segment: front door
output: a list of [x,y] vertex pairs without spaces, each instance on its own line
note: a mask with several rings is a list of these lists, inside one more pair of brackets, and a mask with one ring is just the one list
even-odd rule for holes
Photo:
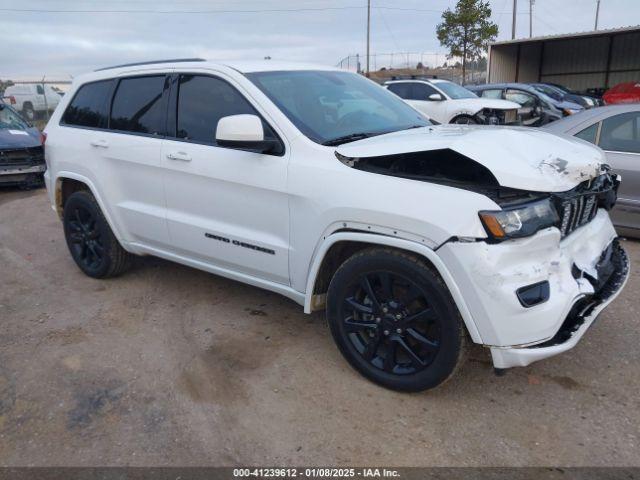
[[[214,76],[191,74],[178,74],[172,80],[170,111],[169,122],[169,137],[163,143],[162,154],[169,234],[175,253],[219,267],[284,284],[289,284],[288,262],[289,248],[289,215],[287,190],[287,154],[283,146],[280,152],[265,154],[222,147],[216,144],[215,133],[219,119],[229,115],[258,113],[248,100],[229,82]],[[276,136],[268,124],[263,121],[265,137]]]
[[505,95],[505,99],[520,104],[520,108],[517,110],[523,126],[539,126],[543,121],[543,115],[538,98],[531,93],[516,89],[507,89]]

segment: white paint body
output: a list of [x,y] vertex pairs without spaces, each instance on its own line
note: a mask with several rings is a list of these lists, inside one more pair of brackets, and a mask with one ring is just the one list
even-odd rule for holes
[[[474,341],[500,349],[501,355],[493,355],[497,366],[503,367],[524,364],[515,346],[545,341],[555,334],[575,300],[588,293],[589,287],[570,276],[572,263],[594,264],[615,235],[606,211],[600,211],[594,220],[561,241],[559,229],[551,227],[527,238],[490,245],[477,213],[481,210],[501,210],[493,200],[479,193],[437,184],[369,173],[348,167],[336,158],[336,151],[345,156],[357,157],[445,148],[454,149],[488,167],[503,186],[543,192],[564,191],[599,174],[602,151],[579,142],[521,128],[472,128],[460,126],[429,127],[384,135],[335,147],[323,146],[308,139],[242,72],[320,68],[272,63],[221,65],[204,62],[111,69],[78,77],[47,126],[46,156],[48,167],[45,178],[52,206],[56,208],[56,184],[66,177],[83,182],[91,189],[121,246],[135,254],[151,254],[286,295],[311,311],[313,286],[325,252],[338,241],[368,242],[412,251],[430,261],[443,277]],[[79,86],[93,80],[161,72],[183,72],[215,75],[229,82],[247,99],[283,141],[285,154],[277,156],[159,138],[60,126],[61,116]],[[552,285],[552,301],[526,310],[517,304],[514,287],[547,278]],[[244,118],[219,128],[237,134],[238,123],[254,121]],[[273,251],[273,255],[236,246],[242,242]],[[212,240],[205,233],[231,238],[229,243]],[[450,238],[470,238],[475,242],[449,242]]]
[[516,111],[521,107],[517,103],[505,100],[480,97],[474,98],[465,98],[455,99],[450,97],[439,85],[448,81],[435,79],[427,81],[421,80],[400,80],[390,81],[385,83],[386,89],[390,84],[407,83],[420,83],[428,85],[441,95],[442,100],[433,100],[428,98],[422,99],[402,99],[407,103],[428,117],[441,124],[446,124],[450,123],[462,115],[472,117],[486,108],[497,110],[507,110]]

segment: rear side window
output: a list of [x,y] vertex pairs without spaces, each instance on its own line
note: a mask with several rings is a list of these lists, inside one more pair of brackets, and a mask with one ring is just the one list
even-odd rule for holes
[[112,104],[109,128],[113,130],[150,134],[158,134],[164,130],[163,125],[165,116],[163,97],[163,92],[165,84],[165,75],[151,76],[122,79],[119,83]]
[[575,134],[576,137],[594,144],[596,143],[596,137],[599,124],[600,123],[596,123],[588,127]]
[[[203,143],[215,143],[215,137],[218,121],[225,116],[241,114],[258,114],[255,110],[237,90],[224,81],[213,77],[193,75],[181,75],[179,81],[179,88],[177,112],[177,138]],[[268,129],[265,129],[265,136],[268,137]]]
[[397,95],[401,98],[406,99],[411,99],[411,84],[407,82],[408,83],[396,83],[388,85],[388,90],[389,90]]
[[636,112],[630,112],[621,114],[603,120],[600,136],[600,147],[605,150],[623,152],[636,153],[640,153],[640,113]]
[[481,92],[481,96],[485,98],[490,98],[501,99],[502,97],[502,90],[490,89],[492,90],[484,90]]
[[112,90],[113,80],[107,80],[86,84],[81,86],[63,115],[62,123],[68,125],[95,128],[107,128],[108,109],[110,94]]

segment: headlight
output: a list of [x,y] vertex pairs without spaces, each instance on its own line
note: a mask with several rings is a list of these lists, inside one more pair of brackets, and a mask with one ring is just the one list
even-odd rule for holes
[[591,98],[587,97],[583,97],[586,102],[589,106],[594,106],[594,102]]
[[572,115],[580,112],[580,110],[576,109],[564,108],[563,111],[564,114],[568,116],[568,115]]
[[527,204],[522,206],[496,211],[483,211],[479,212],[480,217],[485,228],[490,237],[496,240],[504,240],[510,238],[517,238],[531,236],[541,229],[553,226],[557,224],[559,220],[556,210],[549,199],[545,199]]

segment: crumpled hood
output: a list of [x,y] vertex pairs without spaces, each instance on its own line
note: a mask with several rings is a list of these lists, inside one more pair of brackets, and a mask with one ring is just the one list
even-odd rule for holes
[[406,130],[373,137],[341,145],[335,149],[339,155],[352,159],[444,149],[451,149],[481,164],[490,170],[501,186],[537,192],[562,192],[572,189],[580,183],[597,176],[603,172],[604,154],[600,149],[585,142],[567,137],[559,137],[533,128],[453,125],[443,125]]
[[461,99],[448,100],[447,102],[458,103],[477,112],[485,108],[500,110],[505,110],[520,109],[520,104],[511,101],[499,99],[483,98],[465,98]]
[[7,149],[38,147],[41,144],[38,130],[32,127],[25,130],[0,128],[0,149]]

